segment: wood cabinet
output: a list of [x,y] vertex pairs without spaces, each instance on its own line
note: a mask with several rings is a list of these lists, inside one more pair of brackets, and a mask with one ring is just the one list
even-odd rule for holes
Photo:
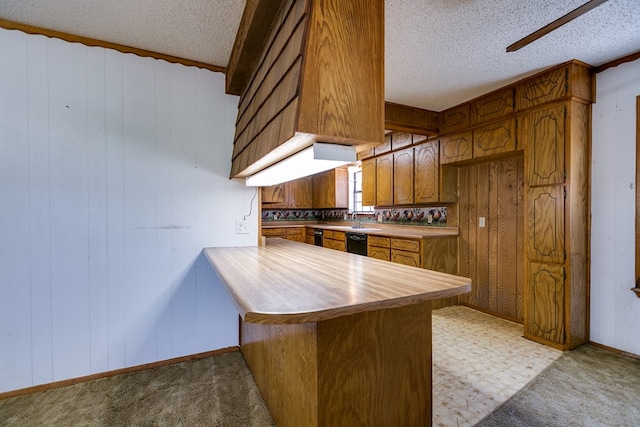
[[267,187],[262,187],[262,203],[265,208],[270,209],[308,209],[312,208],[312,177],[304,177],[295,180]]
[[404,205],[414,203],[414,148],[407,148],[393,153],[393,205]]
[[362,202],[363,206],[376,206],[376,158],[369,159],[363,160],[361,165],[362,189]]
[[392,206],[394,201],[393,190],[394,185],[393,166],[393,156],[392,152],[376,158],[376,206]]
[[325,172],[319,174],[313,175],[313,198],[312,207],[317,209],[334,208],[348,208],[348,170],[345,168],[336,168],[336,169]]
[[439,141],[436,140],[417,145],[414,150],[414,203],[421,203],[436,202],[440,200],[439,196],[440,192],[440,173],[439,150]]
[[477,124],[505,117],[513,112],[514,108],[514,90],[511,86],[507,88],[499,90],[483,96],[473,101],[470,106],[471,114],[471,121],[473,124]]
[[378,259],[389,261],[391,260],[390,251],[390,238],[388,237],[369,235],[367,241],[367,252],[368,256]]
[[326,230],[326,228],[323,233],[323,247],[332,249],[340,251],[346,251],[346,233],[341,231]]
[[262,193],[262,203],[286,203],[286,191],[287,183],[283,183],[267,187],[262,187],[261,191]]
[[451,135],[440,138],[441,149],[440,162],[442,164],[447,164],[472,159],[473,155],[472,143],[473,139],[471,130],[457,134]]
[[588,341],[588,259],[589,171],[590,167],[589,130],[590,105],[575,101],[568,101],[525,114],[518,118],[519,138],[525,145],[525,201],[527,217],[525,228],[526,253],[525,272],[528,283],[526,288],[524,325],[526,337],[564,350],[573,349]]
[[507,153],[516,150],[516,123],[515,119],[511,118],[480,127],[473,130],[473,157],[476,158]]
[[305,229],[304,225],[299,227],[288,227],[266,228],[262,227],[262,235],[265,237],[280,237],[285,239],[305,243]]

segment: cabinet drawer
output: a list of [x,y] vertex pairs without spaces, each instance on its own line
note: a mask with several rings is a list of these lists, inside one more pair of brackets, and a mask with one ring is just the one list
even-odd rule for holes
[[340,240],[344,241],[346,236],[344,232],[340,231],[326,230],[326,228],[323,232],[323,238],[326,239],[333,239]]
[[409,266],[420,267],[420,254],[418,253],[404,251],[398,250],[391,250],[391,261],[397,263]]
[[390,248],[390,239],[389,237],[385,237],[369,235],[368,238],[368,245],[371,246],[386,248]]
[[368,256],[371,257],[382,260],[386,261],[390,261],[390,249],[387,248],[373,247],[370,246],[368,249]]
[[346,247],[345,242],[344,240],[338,240],[323,238],[323,247],[336,250],[342,251],[346,251]]
[[304,227],[295,227],[293,228],[287,228],[286,231],[287,236],[302,236],[304,233]]
[[266,237],[285,237],[286,235],[286,229],[284,228],[263,228],[262,231],[262,235]]
[[399,239],[391,238],[391,248],[393,249],[405,251],[415,252],[420,253],[420,240],[413,240]]

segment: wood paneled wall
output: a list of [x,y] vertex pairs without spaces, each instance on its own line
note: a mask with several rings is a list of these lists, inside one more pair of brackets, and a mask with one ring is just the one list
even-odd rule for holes
[[237,98],[225,95],[223,74],[78,44],[9,30],[0,30],[0,57],[5,59],[0,69],[0,309],[0,392],[22,388],[237,345],[237,312],[201,252],[205,246],[255,245],[257,229],[246,235],[235,235],[235,220],[247,214],[255,190],[228,179]]
[[[460,275],[470,277],[473,283],[471,292],[460,297],[461,302],[516,320],[522,321],[524,304],[523,251],[524,224],[523,219],[524,161],[522,156],[505,160],[461,167],[459,171],[460,237]],[[485,227],[479,226],[481,216],[485,218]]]

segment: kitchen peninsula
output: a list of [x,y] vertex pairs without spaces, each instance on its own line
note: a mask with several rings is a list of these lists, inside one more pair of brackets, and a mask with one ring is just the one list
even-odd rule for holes
[[267,245],[256,247],[206,248],[204,253],[231,295],[242,318],[241,349],[276,423],[280,426],[359,425],[431,425],[431,300],[454,296],[471,291],[470,279],[453,275],[397,264],[282,239],[267,239]]

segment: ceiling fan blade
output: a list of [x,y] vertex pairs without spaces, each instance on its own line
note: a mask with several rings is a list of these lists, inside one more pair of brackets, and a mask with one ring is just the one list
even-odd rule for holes
[[514,52],[540,38],[561,26],[589,11],[609,0],[590,0],[590,1],[577,8],[558,19],[534,32],[507,47],[505,52]]

